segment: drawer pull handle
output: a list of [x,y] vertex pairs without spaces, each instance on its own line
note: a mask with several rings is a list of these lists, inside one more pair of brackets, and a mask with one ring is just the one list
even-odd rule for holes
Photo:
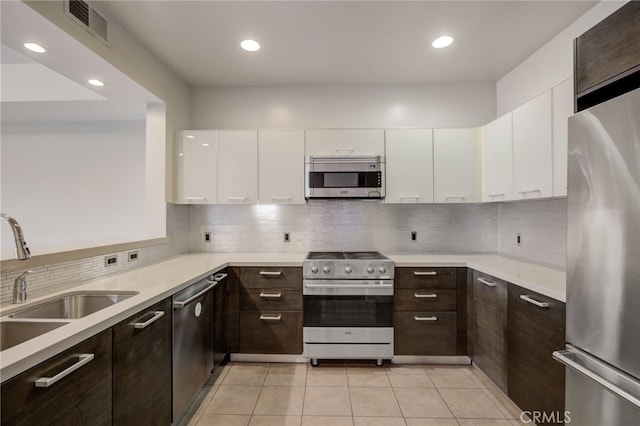
[[136,329],[143,329],[155,322],[165,315],[165,311],[155,311],[150,319],[144,322],[136,322],[132,324]]
[[518,190],[518,194],[520,194],[524,196],[527,194],[532,193],[541,193],[541,190],[539,189],[529,189],[531,190],[519,191]]
[[417,321],[437,321],[437,317],[435,316],[414,316],[414,320]]
[[78,354],[79,361],[52,377],[41,377],[35,381],[35,387],[42,387],[46,388],[54,384],[60,380],[66,377],[94,359],[94,354]]
[[246,196],[230,196],[232,197],[227,197],[227,200],[231,202],[242,202],[248,199],[247,198]]
[[477,278],[477,281],[489,287],[496,287],[496,283],[491,281],[489,281],[483,278]]
[[203,201],[207,198],[203,197],[186,197],[184,198],[188,201]]
[[280,298],[282,297],[282,293],[267,293],[261,292],[260,295],[260,297],[265,298]]
[[520,295],[520,299],[524,300],[536,306],[543,308],[549,308],[550,304],[546,302],[541,302],[530,297],[531,296],[525,295]]
[[259,275],[260,274],[262,276],[280,276],[282,275],[282,271],[260,271]]
[[506,195],[503,193],[498,193],[494,194],[488,194],[487,196],[490,198],[500,197],[504,197]]
[[435,271],[414,271],[414,276],[437,276],[437,272]]
[[449,200],[458,199],[464,201],[466,198],[466,196],[446,196],[445,199],[448,203]]
[[291,196],[287,196],[275,197],[275,196],[270,199],[274,202],[276,202],[287,203],[291,201]]
[[438,295],[434,293],[430,294],[423,294],[415,293],[414,296],[414,298],[431,298],[429,299],[437,298],[438,296]]
[[260,315],[260,320],[269,321],[280,321],[282,316],[281,314],[275,315],[266,315],[262,314],[264,315]]
[[219,273],[212,277],[212,279],[216,282],[220,282],[225,279],[228,275],[229,274],[223,273]]

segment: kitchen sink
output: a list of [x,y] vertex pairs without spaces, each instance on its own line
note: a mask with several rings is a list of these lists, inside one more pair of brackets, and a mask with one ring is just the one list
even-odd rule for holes
[[79,319],[120,302],[139,293],[132,291],[94,291],[92,292],[77,292],[67,293],[45,301],[37,305],[22,310],[8,316],[11,318],[48,319]]
[[0,351],[10,348],[31,339],[64,325],[68,324],[68,322],[38,322],[16,321],[0,321]]

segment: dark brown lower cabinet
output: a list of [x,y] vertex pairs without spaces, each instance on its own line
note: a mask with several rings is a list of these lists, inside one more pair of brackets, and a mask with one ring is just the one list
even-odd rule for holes
[[150,425],[169,425],[171,421],[171,347],[171,318],[172,312],[171,299],[169,298],[123,321],[112,328],[113,334],[113,425],[129,425],[141,422]]
[[267,354],[302,354],[302,311],[272,311],[241,310],[240,315],[240,352],[244,353]]
[[503,392],[507,392],[507,327],[508,283],[486,274],[474,270],[473,277],[473,322],[473,357],[473,361]]
[[80,343],[37,365],[2,384],[0,390],[2,396],[1,419],[2,425],[112,425],[112,374],[111,361],[112,333],[109,329]]
[[[508,395],[523,411],[546,413],[546,418],[564,419],[565,372],[563,365],[552,358],[552,352],[564,348],[565,342],[565,304],[556,300],[509,283],[508,319]],[[548,424],[562,424],[560,423],[544,423]]]
[[394,316],[394,354],[399,355],[425,355],[433,356],[456,355],[457,339],[456,312],[439,312],[395,311]]

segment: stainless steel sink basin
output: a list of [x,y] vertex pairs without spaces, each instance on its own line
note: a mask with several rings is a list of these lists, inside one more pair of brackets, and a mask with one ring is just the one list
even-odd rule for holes
[[132,291],[127,292],[117,291],[97,291],[95,292],[78,292],[68,293],[43,302],[10,315],[9,318],[49,319],[79,319],[113,305],[139,293]]
[[44,322],[0,321],[0,351],[7,349],[64,325],[68,324],[68,322]]

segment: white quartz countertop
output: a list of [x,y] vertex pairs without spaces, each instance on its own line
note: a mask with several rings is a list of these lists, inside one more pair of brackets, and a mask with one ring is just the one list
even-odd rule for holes
[[[0,352],[0,381],[5,381],[70,347],[112,326],[142,310],[172,295],[191,284],[228,266],[301,266],[307,253],[199,253],[180,256],[134,270],[92,281],[64,291],[31,300],[25,305],[9,305],[0,310],[0,316],[4,317],[16,311],[63,293],[86,290],[137,291],[138,294],[116,304],[8,349]],[[564,302],[565,298],[565,272],[496,255],[464,254],[386,254],[399,267],[445,266],[468,267],[497,277]]]

